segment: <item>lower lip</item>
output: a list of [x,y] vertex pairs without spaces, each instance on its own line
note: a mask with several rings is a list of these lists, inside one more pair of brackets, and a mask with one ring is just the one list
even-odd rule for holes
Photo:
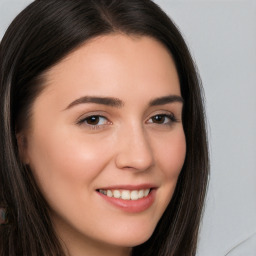
[[99,192],[97,192],[102,198],[111,204],[123,210],[124,211],[131,213],[137,213],[142,212],[148,209],[153,203],[155,199],[156,189],[152,189],[148,196],[142,198],[137,200],[124,200],[120,198],[109,197]]

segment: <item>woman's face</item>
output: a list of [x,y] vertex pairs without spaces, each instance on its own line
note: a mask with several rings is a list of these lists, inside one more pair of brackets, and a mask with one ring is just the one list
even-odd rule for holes
[[34,101],[30,130],[22,131],[26,141],[22,149],[23,160],[30,166],[40,189],[50,207],[50,214],[57,232],[72,254],[83,248],[88,252],[93,248],[128,248],[142,243],[150,237],[172,197],[180,171],[183,165],[186,152],[186,145],[182,122],[182,102],[178,77],[174,63],[168,51],[158,42],[148,37],[133,37],[117,34],[95,38],[75,51],[48,71],[44,90]]

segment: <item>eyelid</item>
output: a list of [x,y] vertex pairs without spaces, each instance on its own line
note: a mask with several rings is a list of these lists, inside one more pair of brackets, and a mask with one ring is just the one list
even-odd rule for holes
[[[167,111],[169,112],[163,111],[165,112],[161,112],[155,113],[156,114],[150,116],[147,120],[147,123],[158,125],[170,125],[168,126],[172,125],[172,124],[180,121],[176,116],[174,113]],[[152,121],[148,121],[155,117],[157,116],[164,116],[166,119],[166,117],[170,119],[170,122],[164,123],[157,123]]]
[[[76,122],[79,126],[84,126],[90,129],[99,129],[103,128],[107,125],[113,124],[111,123],[113,122],[109,121],[108,117],[107,117],[101,113],[97,112],[91,112],[84,115],[80,116]],[[106,121],[106,123],[104,124],[94,124],[96,125],[91,124],[87,124],[86,121],[87,120],[92,117],[104,118]]]
[[[94,111],[89,113],[81,115],[76,122],[77,125],[83,126],[89,129],[101,129],[106,128],[106,126],[113,124],[107,116],[107,113],[104,111]],[[173,112],[165,110],[160,110],[150,115],[147,119],[146,123],[155,125],[159,126],[163,125],[168,126],[170,126],[177,122],[181,122],[180,121]],[[90,117],[94,117],[103,118],[106,120],[104,124],[91,124],[87,123],[87,121]],[[158,123],[153,121],[152,118],[156,117],[157,116],[162,116],[165,118],[169,118],[169,120],[168,122]]]
[[99,111],[95,110],[96,111],[89,111],[85,113],[84,111],[83,114],[81,114],[77,117],[75,122],[77,123],[81,122],[80,121],[92,116],[100,116],[105,118],[108,119],[108,117],[106,116],[108,116],[107,112],[100,110]]

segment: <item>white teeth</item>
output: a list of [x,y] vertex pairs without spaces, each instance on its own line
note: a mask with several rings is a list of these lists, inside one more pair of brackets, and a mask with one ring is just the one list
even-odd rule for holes
[[118,198],[122,197],[121,196],[121,192],[118,190],[114,190],[113,193],[113,197]]
[[139,190],[138,196],[139,198],[143,198],[144,194],[144,191],[143,190]]
[[132,190],[133,191],[127,190],[106,190],[100,189],[99,192],[109,197],[120,198],[124,200],[137,200],[142,198],[148,196],[150,189]]
[[124,200],[130,200],[131,198],[130,191],[126,190],[123,190],[121,194],[121,198]]
[[112,197],[113,195],[112,191],[111,190],[107,190],[107,195],[108,197]]
[[131,200],[137,200],[139,198],[138,195],[138,191],[135,190],[131,192]]
[[146,189],[144,193],[145,197],[146,196],[149,194],[150,190],[151,189]]

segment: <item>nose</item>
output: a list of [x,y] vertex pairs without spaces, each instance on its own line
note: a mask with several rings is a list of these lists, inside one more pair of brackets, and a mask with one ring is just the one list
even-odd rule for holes
[[116,165],[119,169],[131,169],[139,171],[143,171],[147,170],[154,165],[154,160],[152,148],[150,141],[146,133],[141,126],[139,129],[138,127],[132,127],[134,128],[127,129],[126,132],[122,132],[118,137],[117,148],[117,153],[115,161]]

